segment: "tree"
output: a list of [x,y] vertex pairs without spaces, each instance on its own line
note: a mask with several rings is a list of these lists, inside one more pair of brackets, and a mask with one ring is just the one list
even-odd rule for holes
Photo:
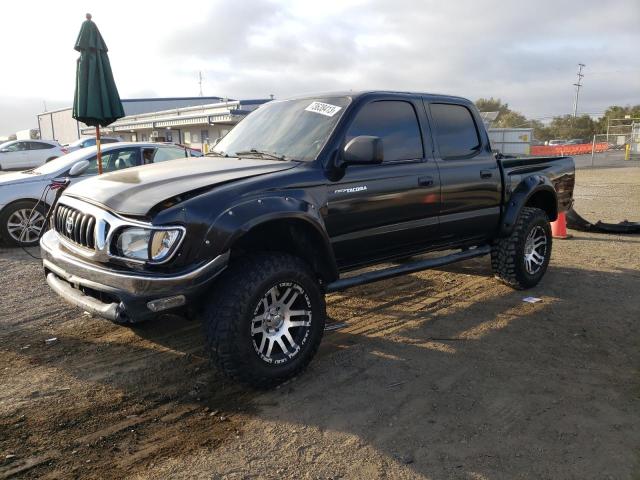
[[609,120],[616,119],[624,119],[628,115],[632,118],[640,118],[640,105],[622,107],[613,105],[607,108],[603,116],[598,119],[597,124],[597,131],[602,134],[607,133],[607,127]]
[[493,112],[497,111],[501,113],[511,112],[507,103],[503,104],[501,99],[495,99],[492,97],[488,99],[482,98],[478,99],[475,103],[476,107],[482,112]]
[[587,140],[592,138],[597,131],[597,125],[589,115],[583,115],[574,118],[572,115],[566,114],[568,115],[554,117],[553,119],[547,128],[549,133],[555,138],[564,139],[579,138]]
[[530,123],[525,116],[510,109],[508,103],[502,103],[501,99],[495,99],[492,97],[488,99],[480,98],[475,103],[478,109],[482,112],[499,112],[498,116],[491,126],[495,128],[504,128],[527,127]]

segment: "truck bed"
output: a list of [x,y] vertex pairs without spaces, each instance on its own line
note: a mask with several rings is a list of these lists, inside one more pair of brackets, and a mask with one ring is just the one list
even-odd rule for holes
[[505,186],[505,196],[508,198],[511,192],[520,182],[523,176],[527,176],[533,173],[539,173],[549,179],[553,185],[557,193],[558,203],[558,211],[562,212],[569,210],[573,202],[572,197],[575,181],[575,167],[573,158],[569,156],[555,156],[553,157],[527,157],[505,158],[498,159],[498,163],[500,167],[504,180]]

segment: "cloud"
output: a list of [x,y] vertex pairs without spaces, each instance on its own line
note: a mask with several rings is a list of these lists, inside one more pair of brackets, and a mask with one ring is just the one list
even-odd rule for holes
[[[583,1],[577,9],[574,3],[545,0],[532,3],[526,8],[519,2],[461,0],[454,2],[399,0],[392,2],[377,0],[343,6],[332,13],[333,5],[326,5],[321,17],[286,3],[275,3],[264,0],[248,0],[230,8],[213,8],[201,21],[200,28],[191,26],[165,39],[165,47],[175,55],[187,56],[204,66],[209,86],[236,97],[261,96],[274,92],[280,97],[315,91],[374,88],[445,92],[477,98],[481,96],[500,97],[528,115],[542,116],[569,112],[573,99],[573,85],[578,62],[587,63],[581,101],[581,112],[598,112],[612,103],[640,102],[640,62],[635,51],[640,40],[636,24],[640,16],[640,3],[633,1]],[[609,76],[599,72],[614,71]]]
[[[7,97],[0,97],[0,134],[5,135],[9,135],[22,130],[38,128],[36,113],[44,111],[44,105],[42,100],[38,99],[18,99]],[[69,104],[62,102],[47,102],[46,106],[49,111],[69,106]]]
[[120,94],[124,99],[139,96],[189,96],[198,94],[198,71],[204,72],[204,95],[262,99],[272,93],[279,98],[301,94],[336,90],[389,89],[450,93],[472,98],[497,96],[528,116],[539,117],[571,112],[578,61],[587,64],[579,111],[599,113],[611,104],[640,104],[640,58],[636,52],[640,41],[640,2],[636,0],[583,1],[541,0],[525,3],[499,0],[325,0],[318,2],[287,0],[185,0],[175,8],[149,8],[148,2],[127,2],[126,15],[109,3],[86,0],[47,1],[33,0],[28,8],[16,1],[5,4],[4,18],[12,19],[0,28],[0,44],[21,46],[3,50],[3,65],[16,65],[0,81],[0,134],[33,126],[44,99],[70,105],[73,93],[76,53],[72,47],[85,11],[91,11],[110,49],[109,55]]

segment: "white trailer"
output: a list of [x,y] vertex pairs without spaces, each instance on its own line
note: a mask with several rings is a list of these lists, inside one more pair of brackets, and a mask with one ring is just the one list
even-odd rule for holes
[[491,145],[493,151],[497,151],[505,155],[529,155],[531,145],[533,138],[533,128],[489,128],[488,133]]

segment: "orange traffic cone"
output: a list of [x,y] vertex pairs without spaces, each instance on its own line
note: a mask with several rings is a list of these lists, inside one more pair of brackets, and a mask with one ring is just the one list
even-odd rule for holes
[[558,239],[567,239],[572,236],[567,234],[566,223],[566,217],[565,212],[559,212],[556,221],[551,223],[552,237]]

